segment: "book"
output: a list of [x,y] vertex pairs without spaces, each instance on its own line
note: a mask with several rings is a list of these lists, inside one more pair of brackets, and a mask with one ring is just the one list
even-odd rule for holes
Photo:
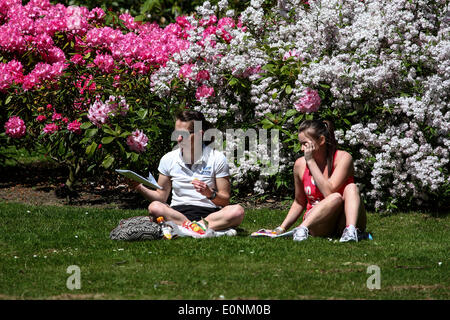
[[251,232],[251,237],[267,237],[274,238],[292,236],[295,231],[295,229],[294,229],[290,231],[279,234],[276,234],[273,230],[265,229],[261,229],[252,233]]
[[158,189],[164,189],[160,186],[159,186],[157,182],[153,176],[149,172],[149,177],[145,178],[138,174],[130,170],[126,170],[116,169],[115,171],[130,179],[134,180],[143,184],[150,187]]

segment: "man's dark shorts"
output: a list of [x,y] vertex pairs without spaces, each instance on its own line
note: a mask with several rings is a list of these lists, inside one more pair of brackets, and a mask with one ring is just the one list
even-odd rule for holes
[[214,208],[210,207],[206,207],[191,205],[179,205],[175,206],[172,206],[173,209],[181,213],[186,216],[186,218],[190,220],[191,221],[200,221],[201,219],[206,217],[212,213],[213,213],[218,211],[222,209],[219,207]]

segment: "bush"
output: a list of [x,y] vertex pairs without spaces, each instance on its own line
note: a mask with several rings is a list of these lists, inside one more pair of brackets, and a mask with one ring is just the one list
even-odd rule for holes
[[[0,1],[0,48],[2,55],[0,86],[3,96],[0,117],[3,123],[11,122],[5,128],[9,140],[24,141],[38,139],[53,157],[69,164],[74,174],[83,167],[92,170],[125,166],[155,169],[161,155],[169,150],[174,113],[180,108],[191,108],[202,111],[222,133],[227,132],[226,141],[220,140],[216,147],[226,147],[237,190],[249,185],[259,195],[277,188],[279,192],[292,190],[292,167],[300,149],[297,139],[297,125],[301,120],[317,117],[334,120],[340,146],[353,154],[359,184],[369,206],[378,210],[394,210],[400,206],[404,209],[417,205],[448,203],[449,178],[448,174],[450,113],[447,107],[449,100],[449,22],[445,18],[447,1],[298,1],[270,1],[254,0],[240,13],[230,7],[228,1],[204,2],[193,15],[179,16],[164,28],[152,23],[135,21],[131,15],[101,9],[52,5],[47,1],[31,1],[23,7],[19,1]],[[234,160],[234,149],[246,144],[247,138],[258,145]],[[271,130],[269,140],[261,139],[261,128]],[[28,135],[23,137],[23,125]]]

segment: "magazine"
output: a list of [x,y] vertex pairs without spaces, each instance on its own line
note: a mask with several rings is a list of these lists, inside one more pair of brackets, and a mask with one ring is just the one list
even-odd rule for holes
[[276,234],[276,232],[272,230],[266,229],[261,229],[252,233],[251,234],[252,237],[267,237],[274,238],[292,236],[295,231],[295,229],[294,229],[290,231],[279,234]]
[[145,178],[134,172],[130,170],[126,170],[116,169],[116,173],[117,172],[130,179],[134,180],[152,188],[163,189],[161,186],[159,186],[157,182],[153,176],[149,172],[149,177]]

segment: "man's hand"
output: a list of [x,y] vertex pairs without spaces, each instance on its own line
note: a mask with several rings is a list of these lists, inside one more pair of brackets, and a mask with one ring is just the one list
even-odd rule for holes
[[199,180],[195,178],[193,179],[191,183],[193,184],[196,191],[205,196],[208,198],[211,197],[213,192],[212,191],[205,182]]
[[128,185],[129,189],[134,190],[136,190],[141,183],[131,179],[125,178],[125,183]]

